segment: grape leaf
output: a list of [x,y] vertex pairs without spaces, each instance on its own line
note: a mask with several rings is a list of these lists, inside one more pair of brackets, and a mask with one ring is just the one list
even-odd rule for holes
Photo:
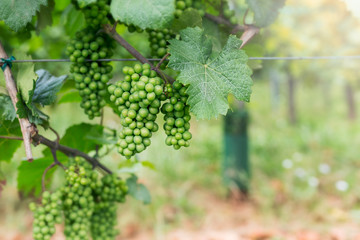
[[37,125],[41,125],[45,128],[47,128],[49,124],[48,122],[49,118],[49,116],[44,113],[40,110],[39,110],[35,104],[31,102],[27,104],[25,104],[25,102],[22,98],[21,94],[19,92],[17,96],[19,101],[18,101],[16,105],[18,109],[17,110],[17,114],[18,114],[20,118],[28,118],[30,122],[35,124]]
[[250,8],[254,13],[255,23],[256,26],[261,27],[265,27],[269,25],[274,22],[278,15],[279,11],[279,9],[283,7],[285,3],[285,0],[247,0],[248,4]]
[[76,90],[71,90],[67,92],[61,96],[58,102],[58,104],[68,103],[73,102],[81,102],[82,100],[81,96],[80,96],[78,91]]
[[54,0],[47,0],[49,1],[47,6],[44,5],[40,6],[40,8],[39,12],[37,12],[36,32],[39,36],[41,30],[46,28],[47,26],[51,26],[52,24],[52,11],[54,10],[55,4]]
[[8,120],[12,121],[16,118],[16,114],[15,109],[13,105],[9,96],[0,94],[0,122],[4,120]]
[[94,125],[86,123],[82,123],[80,124],[74,125],[70,127],[67,129],[65,134],[61,139],[60,143],[69,147],[78,149],[79,150],[84,152],[88,152],[96,149],[96,145],[99,145],[99,142],[95,142],[90,139],[88,139],[86,134],[83,133],[90,133],[93,135],[102,136],[104,127],[100,125]]
[[[18,168],[17,186],[18,190],[23,192],[26,195],[32,193],[36,196],[41,193],[41,189],[42,175],[45,169],[53,163],[53,157],[45,157],[32,161],[34,162],[22,161]],[[57,167],[54,167],[48,171],[46,175],[46,180],[50,179],[54,172]]]
[[[22,143],[21,141],[4,139],[0,139],[0,153],[1,151],[0,157],[0,161],[4,161],[9,162],[12,158],[12,157],[16,150],[20,147]],[[13,121],[13,122],[5,120],[6,121],[0,121],[0,135],[5,136],[21,136],[21,132],[19,122],[17,121]]]
[[154,29],[159,29],[163,28],[171,22],[174,16],[173,14],[175,10],[174,0],[117,0],[113,0],[111,4],[111,13],[115,20],[118,20],[125,23],[129,25],[132,24],[138,26],[143,29],[147,28]]
[[61,16],[61,22],[60,20],[61,25],[65,27],[65,31],[66,33],[69,37],[73,37],[78,30],[82,29],[85,25],[85,19],[84,15],[81,11],[77,11],[74,6],[73,4],[70,4],[63,12]]
[[137,183],[138,178],[137,177],[137,176],[133,174],[131,177],[126,180],[127,185],[129,189],[129,194],[135,198],[136,199],[143,202],[145,204],[150,204],[151,202],[151,196],[148,190],[145,185]]
[[193,9],[187,9],[181,14],[180,18],[174,20],[172,24],[172,29],[177,32],[188,27],[194,27],[199,26],[197,27],[202,27],[202,18],[197,10]]
[[4,20],[7,25],[11,28],[16,31],[25,26],[32,20],[32,18],[40,8],[41,5],[47,5],[47,0],[31,0],[33,1],[25,0],[2,0],[0,6],[0,20]]
[[181,71],[177,79],[184,84],[189,84],[187,92],[189,95],[188,103],[191,111],[198,119],[208,119],[216,117],[220,114],[225,115],[229,107],[227,98],[229,93],[233,94],[236,98],[242,101],[249,101],[251,93],[251,88],[252,82],[251,78],[252,70],[246,65],[248,58],[245,52],[239,49],[242,42],[235,36],[231,35],[223,49],[219,54],[213,54],[211,40],[206,37],[202,29],[197,28],[190,28],[180,31],[181,40],[174,39],[170,41],[170,61],[168,67]]
[[36,82],[36,87],[35,85],[34,93],[32,98],[32,102],[35,103],[41,104],[42,106],[47,105],[49,105],[55,102],[57,93],[61,88],[63,83],[67,77],[67,75],[65,75],[58,77],[53,76],[47,71],[43,69],[41,69],[36,71],[36,73],[39,77]]
[[80,8],[83,8],[92,3],[96,2],[98,0],[77,0],[78,4]]
[[[34,63],[28,62],[30,63],[23,63],[19,66],[17,66],[18,71],[17,69],[16,80],[18,89],[21,94],[22,98],[26,103],[30,103],[31,101],[32,96],[34,87],[35,86],[35,82],[38,77],[34,70]],[[19,51],[15,51],[14,54],[18,59],[27,60],[32,60],[31,56],[26,55],[24,52]]]

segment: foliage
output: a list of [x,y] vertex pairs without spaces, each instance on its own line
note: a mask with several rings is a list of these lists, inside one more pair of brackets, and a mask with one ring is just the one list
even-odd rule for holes
[[164,27],[171,22],[175,8],[174,7],[174,0],[151,0],[153,1],[143,0],[134,1],[128,0],[114,0],[111,4],[111,12],[115,20],[118,20],[125,23],[129,25],[133,25],[138,26],[143,29],[149,28],[154,29],[160,29]]
[[30,1],[26,0],[19,0],[15,1],[9,0],[5,0],[1,2],[0,15],[0,20],[3,20],[10,27],[16,31],[27,25],[27,23],[31,21],[33,17],[40,8],[41,5],[47,5],[47,0],[34,0]]
[[250,98],[252,81],[250,77],[251,73],[251,69],[246,65],[247,59],[245,52],[239,49],[242,41],[234,36],[230,36],[227,43],[221,52],[216,56],[212,55],[212,42],[203,34],[205,33],[199,28],[187,29],[181,31],[181,40],[170,40],[170,54],[171,54],[169,66],[176,70],[180,70],[181,72],[177,79],[184,84],[189,84],[189,88],[187,92],[189,95],[189,104],[194,115],[199,119],[209,119],[216,117],[220,114],[226,115],[228,108],[227,97],[230,92],[238,99],[244,101],[249,101]]

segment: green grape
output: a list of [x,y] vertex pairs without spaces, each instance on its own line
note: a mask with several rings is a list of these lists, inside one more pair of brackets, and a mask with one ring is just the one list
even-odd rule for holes
[[105,24],[109,23],[108,14],[109,16],[110,10],[110,5],[109,7],[110,1],[108,0],[98,0],[88,5],[83,8],[82,9],[83,12],[85,16],[87,26],[88,26],[97,30],[101,29],[101,25],[105,25]]
[[125,24],[125,26],[127,26],[128,31],[131,33],[135,32],[135,31],[139,33],[143,33],[141,32],[145,31],[141,28],[137,26],[131,24],[129,25]]
[[167,53],[168,49],[168,40],[175,38],[177,36],[169,29],[164,29],[162,30],[147,30],[149,37],[151,52],[152,57],[158,58],[162,58]]
[[44,191],[42,195],[42,205],[38,206],[34,203],[29,203],[29,209],[34,213],[33,230],[33,236],[34,240],[46,240],[50,239],[55,232],[55,224],[61,222],[61,209],[60,192],[51,193]]
[[163,91],[163,83],[162,79],[158,77],[155,71],[151,70],[149,64],[139,65],[141,64],[136,64],[134,68],[128,67],[123,67],[123,72],[125,76],[124,80],[118,82],[114,85],[111,85],[107,88],[110,94],[110,98],[117,107],[117,112],[121,118],[120,122],[123,127],[119,135],[118,148],[119,153],[129,159],[134,155],[143,151],[151,142],[150,140],[152,133],[158,131],[158,126],[155,122],[158,113],[160,112],[161,100],[165,97]]
[[174,14],[176,18],[180,18],[184,11],[185,11],[188,9],[194,9],[198,11],[200,15],[200,16],[204,16],[205,12],[205,7],[204,2],[203,4],[201,0],[175,0],[175,9],[176,7]]
[[176,81],[172,85],[168,84],[165,87],[165,91],[168,101],[161,107],[161,111],[164,115],[165,122],[163,127],[167,136],[165,143],[170,146],[174,146],[174,149],[179,149],[182,147],[189,147],[189,141],[192,137],[191,133],[189,132],[190,126],[189,122],[191,118],[189,109],[190,109],[187,103],[188,96],[186,92],[187,87],[183,85],[180,82]]
[[230,10],[228,5],[225,5],[224,8],[223,13],[225,18],[229,20],[231,24],[235,24],[233,25],[237,24],[237,19],[235,15],[235,11],[234,10]]
[[106,103],[103,97],[106,93],[106,84],[112,76],[112,66],[107,62],[89,62],[85,61],[85,58],[95,61],[100,58],[110,58],[112,55],[111,47],[114,41],[104,34],[97,34],[92,29],[88,28],[76,33],[75,39],[71,40],[65,52],[70,56],[70,60],[74,63],[70,67],[70,71],[75,82],[75,86],[79,91],[80,96],[82,97],[82,101],[80,105],[85,111],[89,118],[92,119],[101,115],[101,110],[105,105]]

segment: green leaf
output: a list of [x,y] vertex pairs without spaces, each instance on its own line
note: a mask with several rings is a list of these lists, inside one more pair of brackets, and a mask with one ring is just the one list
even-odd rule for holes
[[11,28],[16,31],[25,26],[32,20],[32,18],[40,8],[41,5],[47,5],[47,0],[30,0],[32,1],[26,0],[2,0],[0,10],[0,20],[4,20],[7,25]]
[[[34,63],[28,62],[30,63],[23,63],[19,66],[17,66],[18,71],[17,72],[16,78],[17,86],[25,103],[30,103],[33,93],[35,82],[38,77],[34,70]],[[19,51],[15,51],[14,56],[19,59],[24,60],[32,60],[31,56],[26,55],[24,52]]]
[[140,162],[144,168],[145,167],[146,167],[153,170],[156,170],[156,168],[154,164],[152,162],[148,161],[142,161]]
[[85,139],[89,140],[99,145],[116,144],[118,140],[117,139],[116,131],[108,129],[109,131],[110,132],[105,131],[105,128],[93,127],[85,134]]
[[0,94],[0,122],[4,120],[8,120],[12,121],[16,118],[16,114],[15,109],[12,103],[11,99],[8,95],[4,95]]
[[229,32],[227,28],[218,24],[217,24],[210,20],[204,17],[203,22],[203,26],[205,35],[212,41],[213,47],[213,51],[217,52],[221,52],[221,51],[223,47],[226,43],[229,35],[228,32]]
[[[23,192],[26,195],[33,193],[37,197],[41,192],[42,175],[46,168],[51,165],[53,161],[52,157],[45,157],[32,161],[34,162],[22,161],[18,168],[17,186],[18,190]],[[55,166],[47,172],[46,177],[47,180],[51,178],[57,166]]]
[[154,29],[159,29],[163,28],[171,22],[174,16],[173,14],[175,10],[174,0],[113,0],[111,4],[111,13],[115,20],[118,20],[127,24],[132,24],[138,26],[143,29],[147,28]]
[[92,3],[94,3],[98,0],[77,0],[78,4],[80,8],[83,8]]
[[49,122],[48,124],[49,116],[44,113],[37,108],[35,104],[31,102],[27,104],[26,105],[20,93],[18,93],[17,98],[18,96],[17,108],[18,108],[17,113],[18,114],[20,118],[28,118],[30,122],[35,124],[37,125],[41,125],[45,128],[47,128],[49,124]]
[[71,90],[67,92],[61,96],[58,102],[58,104],[68,103],[73,102],[81,102],[82,100],[81,96],[80,96],[78,91],[76,90]]
[[188,103],[193,114],[199,119],[208,119],[216,117],[220,114],[225,115],[229,107],[227,96],[231,93],[238,99],[242,101],[249,101],[251,93],[251,89],[252,81],[250,76],[252,73],[251,69],[246,65],[248,58],[244,51],[239,49],[241,42],[236,36],[231,35],[223,49],[219,54],[213,54],[211,42],[200,28],[188,28],[180,32],[182,40],[170,39],[170,61],[168,67],[181,71],[177,79],[184,84],[190,84],[187,91],[189,95]]
[[63,11],[61,18],[61,22],[60,20],[61,25],[65,27],[65,31],[67,36],[72,37],[76,35],[74,34],[85,26],[85,19],[84,14],[80,11],[76,10],[72,3]]
[[46,6],[42,5],[40,8],[40,10],[37,14],[36,31],[36,32],[39,36],[40,31],[48,26],[51,26],[52,24],[52,11],[54,10],[55,4],[54,0],[49,0],[48,5]]
[[126,180],[127,185],[129,189],[129,194],[135,198],[136,199],[143,202],[145,204],[150,204],[151,202],[151,196],[148,190],[145,185],[137,183],[137,181],[138,179],[136,175],[132,175],[131,177]]
[[[22,142],[23,141],[16,140],[0,139],[0,153],[1,151],[0,157],[0,161],[4,161],[9,162],[12,158],[13,155],[17,149],[21,146]],[[0,121],[0,135],[3,136],[21,136],[21,132],[19,122],[17,121],[12,122],[10,121]]]
[[61,88],[63,83],[67,77],[67,75],[65,75],[58,77],[53,76],[47,71],[43,69],[41,69],[36,71],[36,73],[39,77],[36,82],[36,85],[32,99],[32,102],[35,103],[41,104],[42,106],[47,105],[54,103],[56,99],[56,95]]
[[92,139],[88,139],[86,133],[90,133],[94,135],[103,135],[103,133],[104,127],[100,125],[94,125],[86,123],[82,123],[80,124],[74,125],[70,127],[67,129],[65,134],[61,139],[60,143],[69,147],[78,149],[79,150],[84,152],[88,152],[96,149],[96,145],[99,145],[99,142],[93,141]]
[[202,27],[202,18],[197,10],[193,9],[188,9],[184,11],[180,17],[180,18],[174,20],[172,25],[172,29],[177,32],[188,27]]
[[279,11],[279,9],[283,7],[285,3],[285,0],[247,0],[248,4],[250,8],[254,13],[255,23],[256,26],[260,27],[264,27],[268,26],[273,23],[276,19],[278,15]]

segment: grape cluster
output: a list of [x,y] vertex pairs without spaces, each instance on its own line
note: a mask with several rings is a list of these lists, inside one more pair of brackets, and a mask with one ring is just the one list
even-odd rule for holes
[[86,19],[87,25],[97,30],[99,29],[101,25],[105,25],[109,22],[108,17],[108,15],[110,12],[109,0],[98,0],[93,3],[88,5],[82,9]]
[[95,205],[94,198],[92,194],[92,189],[90,185],[91,182],[94,181],[97,176],[89,173],[83,165],[81,159],[77,158],[74,165],[72,165],[65,171],[66,175],[66,180],[65,187],[61,188],[63,205],[63,210],[65,218],[65,228],[64,233],[67,239],[77,239],[85,240],[89,238],[88,233],[88,229],[90,229],[91,223],[90,219],[93,213]]
[[193,8],[194,9],[198,10],[200,16],[204,16],[205,12],[204,5],[201,0],[175,0],[175,5],[176,9],[174,14],[176,18],[178,18],[182,15],[185,10]]
[[192,137],[191,133],[189,132],[190,126],[189,122],[191,118],[189,110],[189,106],[187,104],[188,95],[186,93],[187,87],[183,85],[179,82],[175,81],[172,86],[170,84],[166,85],[165,90],[167,96],[169,101],[162,105],[161,112],[165,114],[164,118],[165,122],[163,127],[167,136],[165,143],[170,146],[174,146],[174,149],[179,149],[184,146],[187,147],[189,146],[189,141]]
[[175,3],[175,5],[176,9],[174,14],[176,18],[179,18],[185,10],[192,7],[193,1],[191,0],[176,0]]
[[162,30],[147,30],[147,31],[149,35],[149,39],[151,51],[151,56],[156,58],[160,58],[164,57],[165,54],[166,56],[167,50],[168,40],[175,38],[177,36],[169,29],[164,29]]
[[[95,62],[101,58],[110,58],[112,55],[111,46],[113,42],[111,42],[108,36],[102,34],[98,35],[94,34],[90,29],[86,29],[77,33],[75,39],[71,41],[67,47],[66,51],[73,63],[70,68],[70,72],[73,73],[73,77],[75,81],[75,86],[79,91],[80,95],[82,98],[81,107],[85,109],[85,113],[92,119],[95,117],[100,116],[101,109],[106,103],[103,97],[106,93],[106,84],[112,76],[112,66],[107,62]],[[90,58],[93,62],[85,61]]]
[[114,228],[116,224],[116,203],[120,203],[124,202],[128,189],[126,183],[114,175],[106,175],[100,178],[97,172],[92,170],[92,166],[80,158],[70,159],[68,168],[65,172],[66,176],[65,186],[55,193],[44,192],[42,198],[42,206],[37,206],[32,202],[29,207],[34,213],[33,234],[34,240],[50,240],[51,236],[55,233],[55,223],[61,223],[62,219],[63,214],[65,218],[65,228],[64,233],[67,240],[87,240],[91,238],[95,240],[105,239],[109,240],[114,239],[118,233]]
[[95,201],[95,205],[93,214],[91,218],[91,234],[94,240],[110,239],[114,239],[119,232],[115,229],[117,217],[116,213],[117,207],[116,203],[121,203],[125,201],[125,197],[127,193],[128,189],[126,183],[118,178],[114,175],[106,175],[99,181],[95,184],[94,193]]
[[137,64],[133,67],[124,67],[123,72],[125,76],[124,80],[116,83],[116,85],[111,85],[107,88],[110,94],[110,99],[117,107],[117,111],[120,113],[122,129],[119,135],[120,138],[118,143],[119,145],[118,151],[128,159],[132,156],[143,151],[147,147],[151,144],[150,136],[159,129],[155,121],[161,105],[161,101],[165,98],[163,91],[163,82],[161,78],[157,77],[156,72],[150,69],[150,64]]
[[60,199],[60,193],[56,192],[51,194],[45,190],[42,195],[42,206],[38,206],[34,203],[30,203],[29,208],[34,213],[33,230],[33,236],[34,240],[50,240],[51,236],[55,233],[55,223],[59,223],[62,221],[60,213],[61,211],[61,205],[59,201]]

